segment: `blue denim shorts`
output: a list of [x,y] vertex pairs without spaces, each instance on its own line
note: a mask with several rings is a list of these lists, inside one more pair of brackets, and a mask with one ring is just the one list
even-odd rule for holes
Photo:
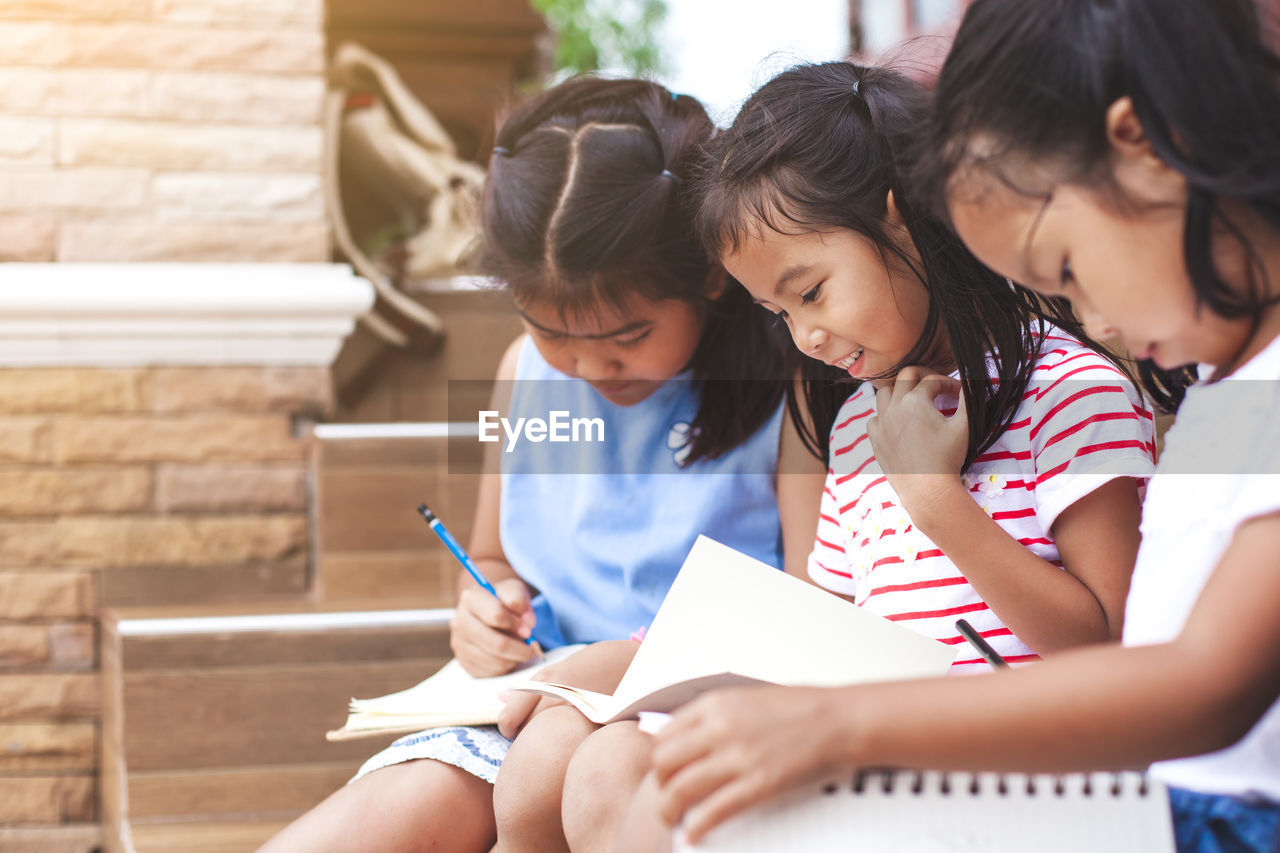
[[1280,853],[1280,804],[1260,801],[1252,801],[1224,795],[1200,793],[1183,789],[1169,788],[1169,794],[1178,853]]

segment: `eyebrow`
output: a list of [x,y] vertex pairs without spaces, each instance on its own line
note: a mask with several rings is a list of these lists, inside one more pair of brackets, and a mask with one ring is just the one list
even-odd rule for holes
[[526,313],[517,308],[517,312],[523,320],[536,329],[552,336],[567,337],[595,340],[616,337],[647,328],[653,325],[653,320],[639,320],[628,323],[613,330],[601,333],[572,335],[562,330],[551,329],[543,326],[530,318]]
[[790,282],[809,272],[814,268],[813,264],[795,264],[786,268],[781,274],[776,282],[773,294],[775,296],[779,295]]

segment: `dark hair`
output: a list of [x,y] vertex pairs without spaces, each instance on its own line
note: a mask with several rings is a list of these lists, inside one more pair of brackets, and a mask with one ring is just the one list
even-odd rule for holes
[[[873,240],[886,263],[892,254],[917,275],[930,292],[924,331],[911,352],[887,376],[908,364],[936,362],[940,342],[953,354],[968,404],[969,436],[966,468],[1007,429],[1021,404],[1039,346],[1036,336],[1051,322],[1098,350],[1063,303],[1045,301],[1014,287],[976,260],[942,220],[921,209],[904,179],[910,168],[904,157],[927,114],[929,95],[923,86],[892,70],[831,62],[792,68],[771,80],[747,101],[730,129],[718,138],[700,176],[701,205],[695,221],[703,243],[718,255],[733,250],[760,224],[784,234],[848,228]],[[918,264],[886,234],[887,196],[890,190],[919,256]],[[988,359],[993,362],[998,381],[991,381]]]
[[518,304],[543,303],[555,306],[566,318],[588,315],[603,305],[621,306],[632,295],[653,302],[677,298],[697,307],[704,319],[702,334],[690,366],[700,399],[686,465],[702,458],[715,458],[740,445],[768,421],[793,384],[786,360],[789,347],[740,287],[726,287],[717,299],[707,299],[709,277],[718,270],[691,230],[686,184],[690,163],[713,132],[713,124],[698,101],[647,81],[581,77],[564,82],[519,106],[500,124],[483,199],[479,267],[505,284]]
[[[1057,166],[1062,180],[1113,189],[1105,116],[1110,104],[1127,95],[1157,156],[1185,177],[1189,188],[1183,246],[1188,270],[1198,300],[1223,317],[1255,316],[1277,298],[1253,248],[1218,206],[1222,197],[1243,200],[1274,228],[1280,229],[1280,64],[1263,39],[1254,0],[978,0],[969,7],[940,76],[923,181],[935,189],[935,205],[945,207],[945,192],[957,172],[975,165],[1019,188],[1001,175],[998,163],[1009,160]],[[1242,240],[1252,261],[1245,295],[1233,294],[1217,275],[1211,256],[1211,231],[1216,222]],[[970,144],[981,134],[985,150],[977,157]]]

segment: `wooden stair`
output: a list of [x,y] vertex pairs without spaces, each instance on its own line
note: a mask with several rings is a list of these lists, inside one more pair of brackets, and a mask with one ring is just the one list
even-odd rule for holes
[[98,850],[101,840],[101,828],[96,824],[65,824],[57,827],[33,827],[11,826],[0,827],[0,851],[7,853],[90,853]]
[[102,638],[104,683],[102,781],[104,848],[109,853],[200,850],[253,851],[279,828],[341,786],[368,756],[390,742],[390,736],[329,744],[324,732],[342,725],[348,698],[379,695],[408,687],[435,671],[448,659],[447,611],[355,611],[326,609],[325,605],[300,605],[288,612],[213,614],[205,607],[183,616],[175,607],[162,612],[118,610],[104,613]]
[[141,853],[159,853],[185,851],[212,853],[235,853],[255,850],[288,824],[287,820],[248,821],[221,820],[215,821],[148,824],[133,829],[133,848]]
[[294,600],[238,605],[217,604],[118,608],[102,612],[101,659],[103,686],[101,780],[102,849],[108,853],[159,853],[163,851],[251,852],[278,830],[344,784],[366,758],[390,742],[391,736],[329,744],[323,734],[343,724],[348,698],[376,696],[406,688],[431,674],[450,658],[448,629],[457,564],[415,513],[418,502],[431,503],[463,542],[469,537],[477,484],[475,451],[450,446],[446,424],[317,428],[313,445],[315,549],[307,589]]

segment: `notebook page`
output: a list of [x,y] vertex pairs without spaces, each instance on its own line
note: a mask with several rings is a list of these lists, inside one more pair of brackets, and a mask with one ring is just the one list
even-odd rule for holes
[[702,535],[696,541],[614,695],[625,705],[660,687],[696,677],[729,672],[780,684],[824,686],[945,674],[958,651],[887,620]]
[[861,786],[846,778],[798,790],[727,821],[696,846],[688,846],[677,832],[676,851],[760,853],[767,851],[890,851],[904,853],[1175,853],[1166,789],[1136,773],[1075,774],[1059,777],[1048,775],[897,772],[864,775]]
[[497,698],[498,693],[520,683],[528,681],[544,666],[562,660],[583,647],[582,644],[558,648],[546,653],[545,660],[533,662],[508,674],[487,678],[479,678],[469,675],[455,659],[451,661],[435,674],[411,688],[372,699],[352,699],[350,705],[350,711],[367,714],[409,715],[438,710],[501,710],[504,703]]
[[734,686],[758,686],[765,683],[732,673],[718,673],[683,681],[654,690],[628,703],[623,698],[549,682],[529,682],[514,686],[513,690],[537,693],[562,699],[575,707],[588,719],[598,724],[605,724],[633,718],[640,714],[655,712],[670,713],[708,690]]

